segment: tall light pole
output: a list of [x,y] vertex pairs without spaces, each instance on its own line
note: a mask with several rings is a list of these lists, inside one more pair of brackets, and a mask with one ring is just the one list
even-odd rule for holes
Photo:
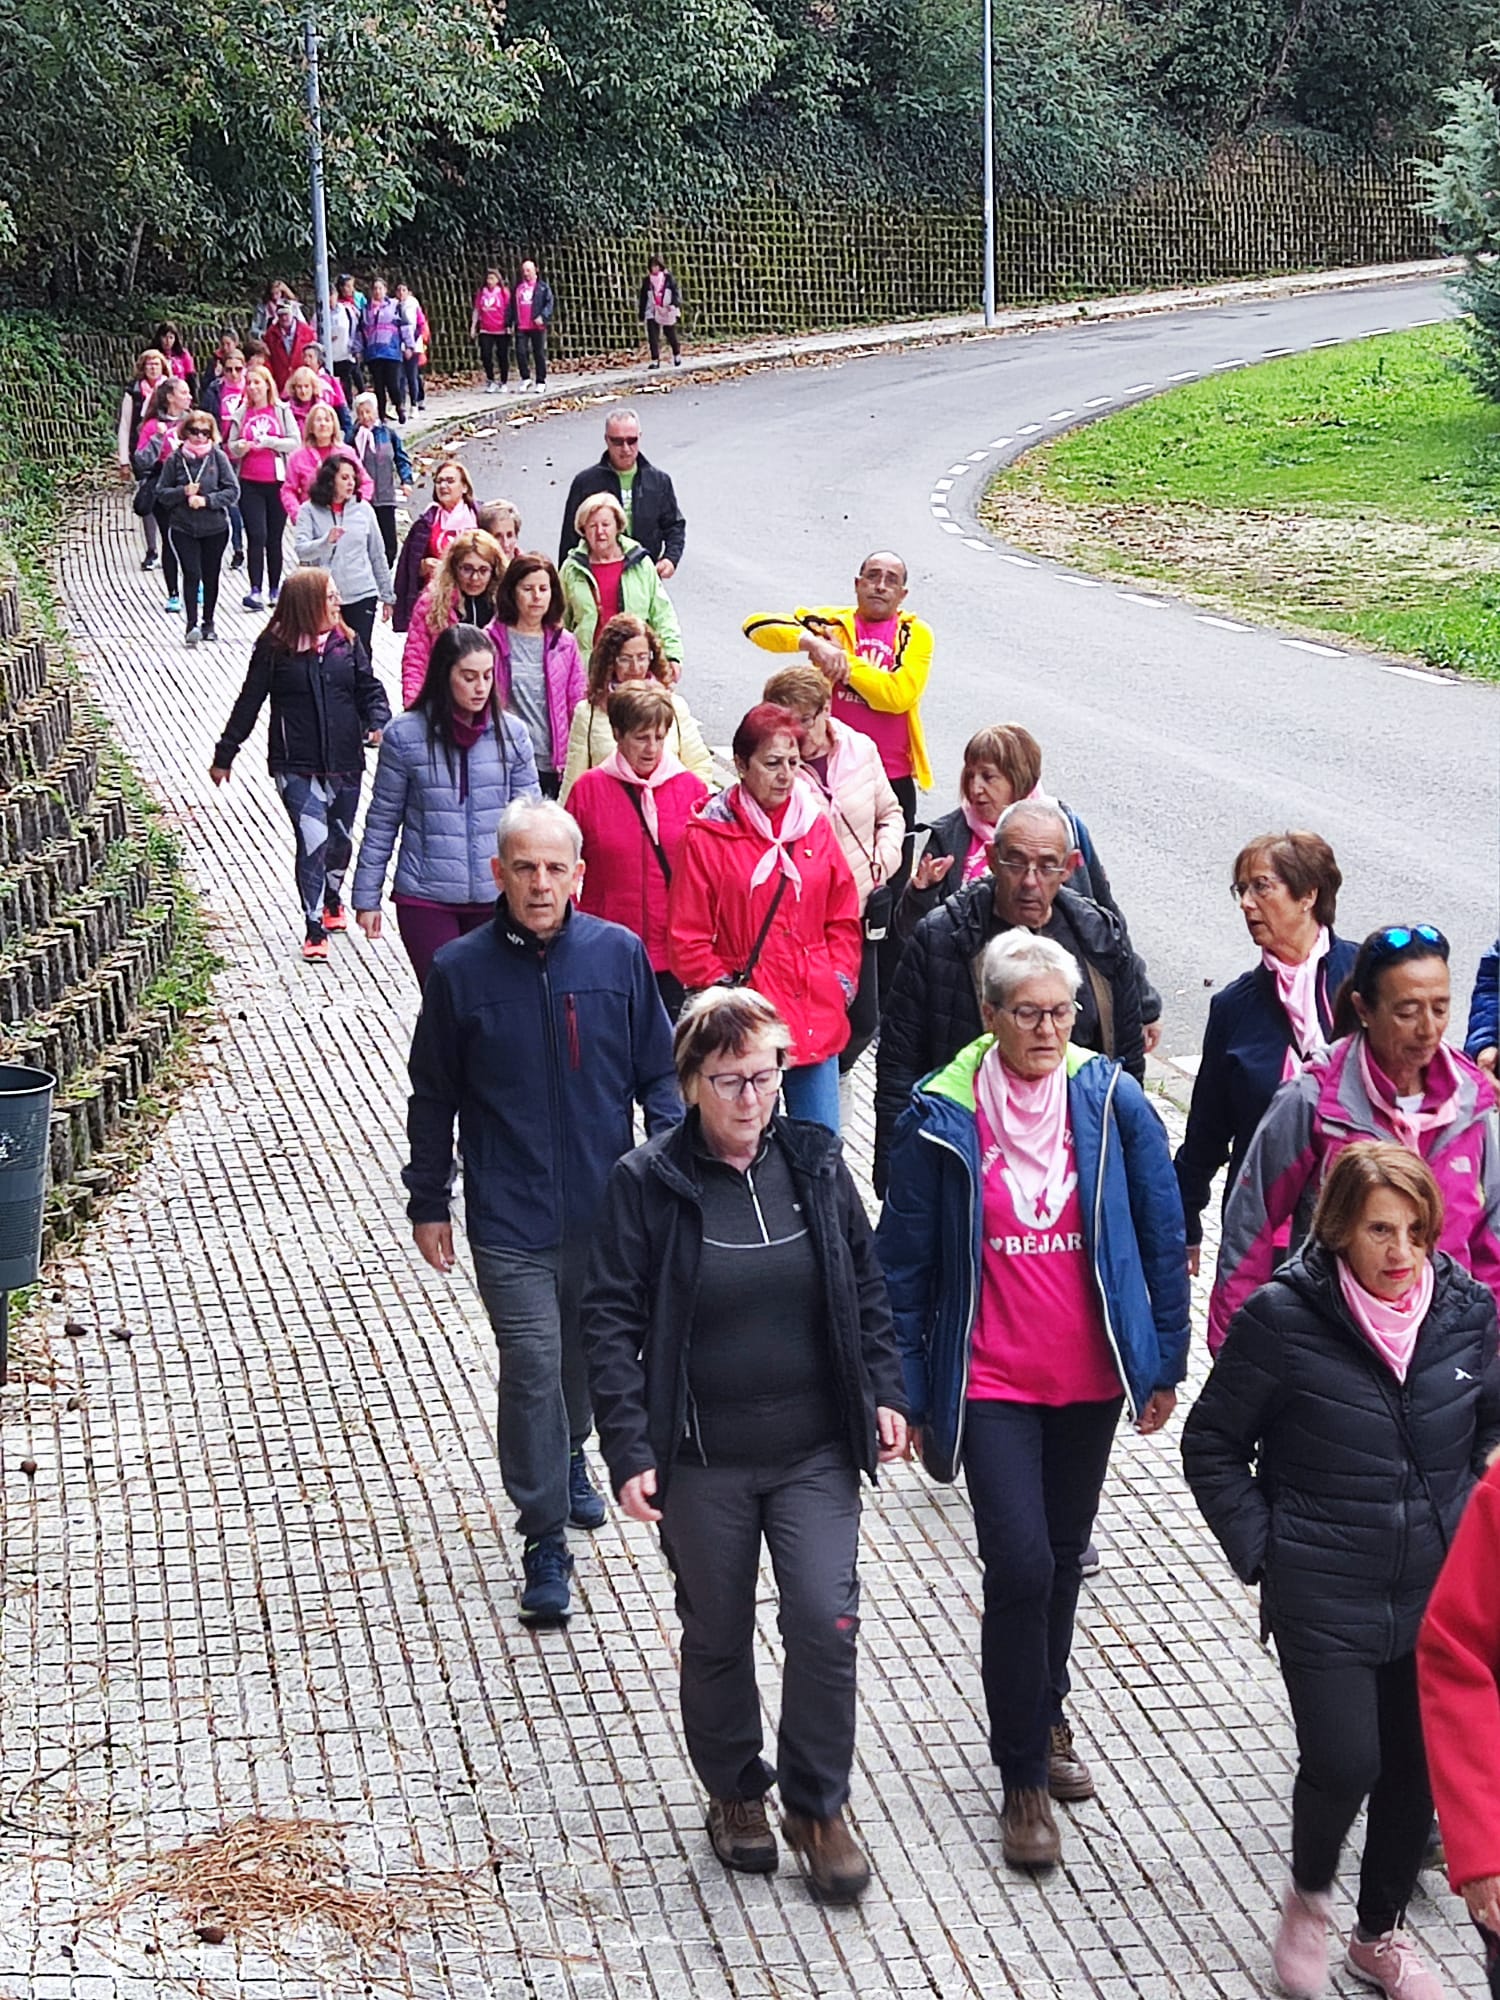
[[983,299],[984,323],[988,328],[996,324],[995,265],[996,261],[995,222],[994,105],[993,76],[993,0],[982,0],[983,46],[983,188],[984,246]]
[[313,237],[314,280],[319,338],[325,369],[331,365],[331,316],[319,82],[319,51],[316,0],[308,0],[304,21],[304,38],[308,112],[310,188]]

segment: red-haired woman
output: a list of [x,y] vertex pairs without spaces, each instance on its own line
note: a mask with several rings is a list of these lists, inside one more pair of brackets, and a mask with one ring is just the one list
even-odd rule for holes
[[364,745],[377,744],[391,713],[364,645],[342,620],[339,595],[327,570],[310,567],[297,570],[283,582],[278,603],[252,652],[246,677],[216,751],[210,775],[216,785],[227,781],[233,760],[269,697],[268,767],[293,825],[296,848],[296,879],[306,927],[301,957],[313,963],[328,960],[328,933],[348,928],[341,887],[352,853],[351,834],[361,790]]
[[732,743],[738,780],[687,827],[669,897],[669,968],[688,992],[725,982],[753,986],[771,1001],[792,1032],[783,1087],[788,1114],[840,1130],[837,1057],[850,1035],[847,1013],[859,980],[863,941],[857,885],[818,794],[800,777],[804,732],[791,710],[763,702],[743,717]]

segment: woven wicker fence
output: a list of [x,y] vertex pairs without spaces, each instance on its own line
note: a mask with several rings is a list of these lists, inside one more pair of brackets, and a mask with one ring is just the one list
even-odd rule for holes
[[[899,321],[977,310],[981,295],[982,223],[979,210],[893,215],[890,208],[799,207],[765,200],[614,234],[582,234],[545,243],[481,245],[463,261],[404,260],[386,273],[406,278],[423,303],[433,328],[432,366],[438,374],[473,372],[477,363],[468,332],[472,295],[488,262],[513,271],[522,254],[534,256],[557,296],[552,348],[559,360],[616,355],[641,348],[636,298],[649,256],[661,254],[683,285],[686,337],[703,342]],[[1419,215],[1417,175],[1409,163],[1320,165],[1284,145],[1220,155],[1200,176],[1154,182],[1107,204],[1002,203],[997,214],[997,293],[1003,304],[1034,304],[1131,290],[1417,258],[1434,253],[1431,226]],[[0,421],[41,457],[62,432],[78,435],[78,413],[9,404],[0,384]],[[138,340],[68,334],[64,344],[102,386],[125,381]],[[219,325],[184,328],[202,358],[223,324],[248,325],[244,303],[227,306]]]

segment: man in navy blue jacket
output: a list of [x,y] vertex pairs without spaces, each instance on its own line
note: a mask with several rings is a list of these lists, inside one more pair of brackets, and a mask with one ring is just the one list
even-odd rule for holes
[[500,897],[493,922],[441,948],[432,964],[409,1058],[407,1207],[418,1249],[433,1269],[452,1270],[453,1127],[457,1117],[468,1233],[477,1281],[499,1347],[498,1449],[502,1476],[524,1543],[521,1617],[532,1624],[563,1622],[571,1612],[566,1524],[597,1528],[606,1516],[582,1454],[593,1421],[577,1315],[589,1241],[611,1167],[633,1144],[633,1106],[641,1104],[652,1136],[681,1118],[669,1024],[644,947],[631,932],[572,907],[582,876],[580,829],[560,805],[536,799],[514,801],[499,818],[494,874]]

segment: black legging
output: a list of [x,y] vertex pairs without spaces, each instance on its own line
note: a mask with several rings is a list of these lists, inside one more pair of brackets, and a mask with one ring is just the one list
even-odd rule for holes
[[179,563],[170,532],[172,510],[159,504],[153,510],[160,534],[161,568],[169,597],[179,596]]
[[481,360],[487,380],[492,381],[498,379],[503,387],[507,382],[510,370],[511,354],[511,339],[508,332],[497,333],[480,331],[477,336]]
[[394,569],[397,559],[398,549],[397,506],[393,503],[374,503],[374,509],[379,525],[388,565]]
[[401,358],[367,357],[366,364],[377,399],[380,421],[386,421],[388,403],[395,411],[398,421],[405,422],[402,378],[403,372]]
[[240,501],[248,542],[248,572],[251,590],[259,593],[265,579],[272,591],[279,589],[282,573],[285,517],[279,482],[242,479]]
[[[199,538],[177,527],[171,530],[182,572],[182,597],[187,629],[213,626],[216,611],[222,562],[230,538],[227,525],[215,535]],[[198,609],[200,586],[202,597],[201,618]]]
[[[899,903],[911,873],[917,790],[913,777],[895,777],[890,782],[902,808],[905,825],[901,862],[891,881],[893,911]],[[882,1003],[898,969],[905,943],[893,921],[877,950],[880,999]]]
[[342,618],[364,643],[367,654],[373,655],[373,635],[378,605],[378,600],[374,595],[363,599],[342,603]]
[[661,339],[664,334],[674,358],[680,356],[681,344],[678,326],[674,324],[665,325],[653,320],[647,320],[646,325],[650,357],[653,362],[658,362],[660,358]]

